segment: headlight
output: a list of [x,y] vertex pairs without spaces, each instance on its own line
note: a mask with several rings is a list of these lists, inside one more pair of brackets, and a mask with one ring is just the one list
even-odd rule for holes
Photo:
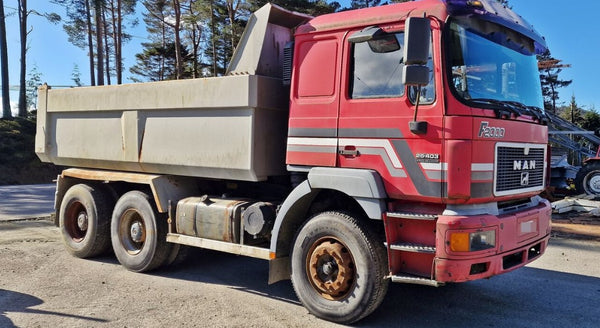
[[458,232],[450,234],[450,247],[451,251],[456,252],[472,252],[485,250],[495,248],[495,230],[487,230],[489,231],[471,232],[472,233],[464,232]]

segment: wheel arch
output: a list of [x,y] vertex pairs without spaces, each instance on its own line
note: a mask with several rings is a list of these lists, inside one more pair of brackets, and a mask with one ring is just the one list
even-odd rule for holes
[[288,196],[280,207],[273,227],[270,247],[271,257],[269,275],[269,284],[282,280],[289,279],[290,269],[289,255],[293,241],[298,230],[306,220],[314,214],[330,210],[340,210],[353,213],[359,217],[381,220],[386,208],[385,200],[387,196],[381,178],[376,172],[371,170],[328,168],[314,168],[309,171],[307,180],[298,185]]

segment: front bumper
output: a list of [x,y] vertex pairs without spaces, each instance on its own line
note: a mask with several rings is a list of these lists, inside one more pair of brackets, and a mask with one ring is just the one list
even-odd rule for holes
[[[454,282],[461,282],[485,278],[511,271],[524,266],[538,258],[545,252],[550,235],[551,227],[551,204],[546,200],[542,200],[537,206],[521,211],[505,215],[440,216],[437,223],[436,254],[433,266],[433,279],[439,283]],[[494,248],[473,252],[453,252],[450,247],[450,234],[454,232],[474,232],[488,230],[496,230],[496,244]]]

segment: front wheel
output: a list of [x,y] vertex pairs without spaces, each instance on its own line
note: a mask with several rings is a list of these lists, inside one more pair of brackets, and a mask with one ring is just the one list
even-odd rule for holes
[[291,257],[292,271],[291,279],[298,298],[309,311],[318,317],[334,322],[347,324],[360,320],[375,310],[381,303],[387,291],[389,281],[386,277],[387,261],[383,241],[368,228],[365,223],[349,215],[338,212],[326,212],[317,215],[303,225],[296,237]]
[[129,270],[137,272],[143,272],[155,269],[168,261],[172,251],[172,244],[166,242],[167,226],[167,221],[163,214],[158,213],[152,204],[148,195],[139,191],[130,191],[123,195],[117,202],[112,216],[111,227],[111,237],[114,253],[121,264]]
[[589,195],[600,195],[600,162],[592,161],[584,165],[578,172],[576,176],[575,183],[576,190],[579,192],[588,194]]

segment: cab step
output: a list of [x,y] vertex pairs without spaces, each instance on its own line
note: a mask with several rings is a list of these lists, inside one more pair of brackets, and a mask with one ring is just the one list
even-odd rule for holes
[[392,282],[397,283],[401,283],[414,284],[430,286],[437,287],[442,286],[445,284],[437,281],[422,277],[415,276],[406,274],[401,274],[403,275],[394,275],[390,276]]
[[[410,243],[393,243],[395,244],[390,244],[389,247],[391,250],[400,251],[420,253],[435,254],[436,252],[436,248],[437,247],[418,244]],[[386,245],[385,246],[387,247],[387,243],[385,243]]]
[[437,220],[438,216],[434,214],[410,213],[402,212],[387,212],[386,214],[388,218],[410,219],[415,220],[425,220],[432,221]]

